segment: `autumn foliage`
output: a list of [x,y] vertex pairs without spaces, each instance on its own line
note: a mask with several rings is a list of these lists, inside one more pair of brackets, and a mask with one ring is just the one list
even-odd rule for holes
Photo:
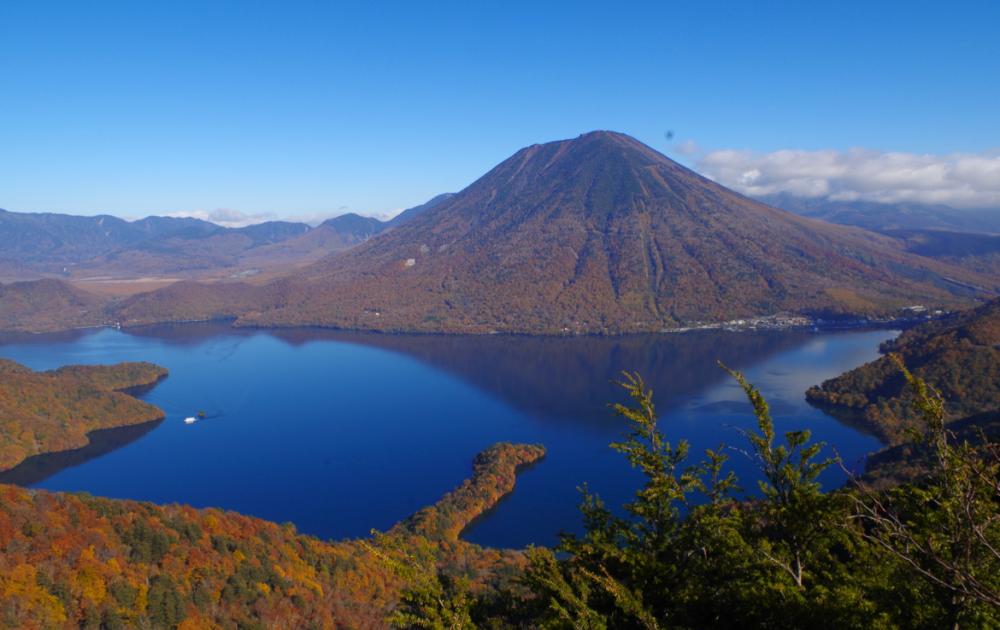
[[545,449],[540,445],[518,445],[507,443],[498,443],[477,455],[473,464],[473,476],[432,506],[423,509],[396,526],[395,531],[404,531],[434,539],[455,541],[466,527],[476,518],[513,490],[518,470],[539,461],[545,454]]
[[993,411],[1000,407],[1000,299],[975,309],[960,312],[941,320],[932,321],[907,331],[894,340],[882,345],[885,356],[807,390],[807,399],[859,423],[889,444],[900,444],[909,440],[905,429],[921,419],[913,410],[913,394],[898,367],[889,355],[898,356],[910,371],[940,392],[945,402],[946,420],[955,421],[980,413]]
[[[331,543],[297,533],[295,528],[229,512],[176,505],[167,506],[0,486],[0,627],[37,628],[63,627],[294,628],[382,628],[395,605],[405,582],[369,544],[359,541]],[[452,575],[460,576],[479,590],[500,584],[523,568],[524,558],[520,552],[479,548],[456,538],[463,527],[513,489],[517,467],[540,458],[545,451],[538,446],[498,444],[476,457],[474,476],[434,505],[382,535],[410,557],[420,557]]]
[[151,385],[168,375],[165,369],[149,363],[123,363],[111,366],[70,366],[47,372],[35,372],[14,362],[0,359],[0,470],[12,468],[29,456],[83,447],[87,444],[87,433],[94,430],[150,422],[163,417],[163,412],[156,407],[132,397],[122,391]]

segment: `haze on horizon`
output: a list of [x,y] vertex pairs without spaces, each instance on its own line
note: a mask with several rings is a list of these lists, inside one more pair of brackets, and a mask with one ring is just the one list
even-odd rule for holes
[[347,212],[387,217],[443,192],[459,190],[521,147],[601,129],[621,130],[728,186],[749,194],[787,193],[844,200],[923,202],[973,208],[1000,207],[1000,137],[994,105],[1000,101],[1000,62],[993,43],[1000,4],[964,1],[941,8],[929,3],[844,3],[831,10],[782,1],[763,8],[736,2],[708,9],[647,3],[625,10],[593,4],[549,5],[337,7],[317,3],[105,4],[99,7],[56,2],[0,6],[0,63],[5,117],[0,118],[0,208],[22,212],[108,213],[132,219],[151,214],[195,216],[235,224],[275,218],[313,221]]

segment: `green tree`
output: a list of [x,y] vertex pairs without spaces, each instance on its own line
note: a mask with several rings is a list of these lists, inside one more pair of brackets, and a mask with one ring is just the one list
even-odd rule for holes
[[158,575],[151,579],[148,593],[147,610],[147,615],[155,627],[165,627],[170,628],[174,627],[183,620],[185,616],[183,600],[170,576]]
[[723,366],[738,381],[753,409],[757,430],[747,432],[748,454],[760,468],[759,495],[742,497],[734,473],[726,471],[726,447],[707,450],[701,460],[692,464],[687,441],[670,442],[661,431],[650,391],[638,375],[626,373],[621,384],[632,402],[612,407],[629,429],[623,440],[610,445],[643,474],[644,482],[619,516],[584,486],[581,506],[584,534],[563,536],[557,549],[533,548],[526,551],[527,566],[517,588],[491,595],[492,607],[472,597],[462,585],[445,578],[439,567],[409,550],[388,546],[411,586],[393,620],[399,625],[440,628],[466,628],[475,621],[491,627],[574,628],[597,630],[612,628],[876,628],[1000,627],[1000,449],[983,435],[977,445],[959,441],[945,429],[942,400],[923,383],[904,370],[928,433],[921,438],[931,451],[929,473],[921,481],[882,491],[856,483],[829,493],[822,492],[818,478],[835,460],[821,458],[822,443],[812,443],[809,431],[792,431],[779,438],[765,398],[742,375]]
[[632,400],[630,405],[613,405],[614,412],[625,420],[629,430],[624,440],[611,445],[646,477],[634,500],[625,505],[626,517],[615,516],[596,495],[583,488],[582,512],[585,530],[583,537],[564,536],[557,550],[568,555],[568,560],[559,563],[549,551],[533,550],[525,580],[529,588],[547,600],[538,612],[545,623],[555,627],[628,627],[653,628],[709,622],[721,612],[713,598],[726,589],[733,568],[739,568],[739,563],[730,561],[733,555],[750,555],[738,532],[740,519],[731,494],[736,490],[736,475],[723,469],[727,458],[724,447],[706,451],[703,461],[690,463],[688,441],[669,442],[660,430],[651,391],[637,374],[625,374],[620,384]]
[[927,383],[911,374],[898,356],[892,355],[892,359],[902,372],[913,392],[915,407],[926,430],[920,440],[930,451],[928,474],[918,482],[883,491],[875,490],[858,481],[856,487],[853,518],[861,522],[863,536],[878,548],[901,563],[909,575],[925,581],[931,588],[949,626],[1000,627],[1000,461],[1000,448],[981,435],[977,445],[965,440],[961,442],[945,426],[944,400]]
[[825,517],[830,513],[828,497],[822,493],[817,477],[836,460],[830,459],[816,461],[824,443],[810,443],[811,433],[807,430],[787,432],[784,437],[787,445],[775,443],[776,435],[768,404],[758,389],[746,381],[742,374],[722,366],[736,379],[753,407],[759,432],[746,434],[763,477],[758,486],[765,497],[760,521],[762,534],[757,550],[761,555],[789,576],[797,588],[804,588],[810,559],[815,553],[816,542],[831,526]]
[[[871,554],[841,525],[844,501],[823,494],[817,478],[833,461],[819,459],[823,444],[811,443],[808,431],[788,432],[780,443],[765,399],[739,372],[729,371],[743,389],[754,410],[758,431],[748,432],[749,454],[761,468],[760,498],[741,500],[735,474],[726,471],[726,446],[706,451],[700,462],[690,463],[688,442],[670,443],[660,430],[651,392],[638,375],[627,374],[621,383],[632,403],[613,407],[630,428],[625,440],[611,445],[646,477],[634,500],[625,505],[626,516],[618,517],[585,488],[582,509],[585,535],[563,537],[558,549],[564,560],[547,550],[531,550],[524,580],[530,590],[541,595],[535,606],[535,626],[596,628],[812,627],[833,624],[839,627],[877,628],[884,621],[851,572],[871,563]],[[878,570],[865,570],[865,576],[881,575]]]
[[470,593],[468,580],[460,576],[452,576],[439,571],[435,554],[428,549],[411,544],[417,539],[373,531],[373,540],[363,546],[408,586],[401,594],[399,605],[389,618],[390,625],[402,628],[425,628],[433,630],[457,630],[475,627],[472,621],[471,612],[474,600]]

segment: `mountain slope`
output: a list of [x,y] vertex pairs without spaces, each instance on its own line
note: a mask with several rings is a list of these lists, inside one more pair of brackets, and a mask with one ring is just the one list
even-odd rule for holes
[[111,314],[114,320],[125,325],[138,325],[171,322],[187,322],[232,319],[262,310],[274,308],[286,302],[284,283],[278,282],[265,285],[256,285],[239,282],[201,283],[189,281],[180,281],[158,290],[129,297],[111,306]]
[[792,311],[819,314],[888,314],[907,304],[956,305],[984,288],[996,289],[997,281],[903,252],[897,241],[867,231],[812,221],[747,199],[692,172],[626,135],[595,131],[575,139],[526,147],[454,196],[349,251],[325,259],[290,278],[288,301],[278,308],[243,317],[240,323],[267,326],[316,325],[387,330],[559,332],[618,332],[656,330],[688,324]]
[[107,302],[104,298],[79,289],[59,280],[43,279],[44,280],[0,284],[0,330],[30,332],[42,332],[100,325],[107,322],[105,309]]
[[368,239],[382,231],[386,225],[377,218],[358,215],[354,213],[348,213],[326,220],[321,224],[335,229],[345,240],[352,239],[357,243]]
[[119,250],[133,247],[143,242],[179,238],[202,238],[227,230],[209,222],[189,218],[151,217],[132,222],[108,215],[84,216],[50,213],[17,213],[0,210],[0,259],[23,264],[34,264],[43,269],[54,269],[61,265],[78,263]]
[[239,262],[245,268],[268,268],[273,269],[306,265],[317,261],[330,254],[348,249],[373,237],[386,228],[387,224],[375,218],[349,213],[326,220],[318,226],[298,236],[248,251],[241,256]]
[[86,494],[55,493],[0,484],[0,623],[7,628],[386,628],[388,614],[398,607],[400,595],[417,567],[431,567],[468,581],[473,591],[502,588],[522,573],[527,560],[521,551],[484,548],[457,539],[458,532],[469,522],[492,508],[513,489],[518,469],[545,454],[538,446],[498,443],[475,457],[473,476],[443,498],[376,539],[327,542],[297,532],[290,522],[282,525],[227,511],[92,497]]
[[[910,370],[940,392],[945,400],[948,419],[952,421],[976,414],[1000,411],[1000,299],[977,308],[956,313],[944,319],[928,322],[905,332],[896,339],[883,345],[882,352],[898,354]],[[889,357],[882,357],[809,389],[806,396],[810,401],[863,425],[890,444],[906,441],[904,427],[919,421],[919,413],[911,407],[912,395],[900,371]]]
[[907,251],[923,256],[943,261],[982,274],[1000,278],[1000,234],[995,233],[961,232],[942,230],[905,230],[887,230],[886,234],[902,241]]
[[150,363],[123,363],[111,366],[69,366],[46,372],[36,372],[11,361],[0,358],[0,471],[11,468],[34,455],[80,448],[88,443],[87,433],[95,430],[150,422],[163,418],[163,412],[154,406],[123,393],[132,388],[150,386],[166,376],[166,370]]
[[881,203],[858,201],[837,201],[804,198],[783,194],[760,197],[761,201],[792,212],[832,223],[861,227],[899,239],[906,251],[968,269],[972,272],[994,276],[1000,275],[1000,209],[961,210],[941,205],[929,205],[914,203]]
[[[311,230],[307,224],[281,221],[271,221],[239,228],[228,228],[198,219],[154,216],[131,222],[107,215],[91,217],[49,213],[16,213],[0,210],[0,274],[15,279],[28,279],[49,275],[84,277],[94,276],[134,277],[147,275],[182,274],[237,267],[247,254],[307,233]],[[257,262],[266,265],[267,261],[258,256]]]
[[[269,248],[309,233],[310,229],[307,224],[278,221],[267,222],[239,228],[226,228],[195,219],[178,219],[158,217],[150,217],[133,223],[140,230],[151,230],[149,237],[67,267],[67,271],[78,277],[109,275],[115,277],[156,276],[167,275],[196,276],[208,272],[223,270],[239,271],[252,267],[244,263],[245,259]],[[270,261],[257,257],[258,267],[267,267]]]
[[760,197],[759,200],[772,206],[805,216],[843,225],[850,225],[881,232],[896,230],[942,230],[978,233],[1000,233],[1000,209],[961,210],[943,205],[932,205],[916,203],[884,203],[861,201],[833,201],[823,198],[806,198],[782,193]]
[[399,214],[388,221],[386,226],[397,226],[407,222],[426,211],[455,196],[455,193],[443,193],[436,196],[424,203],[404,210]]
[[189,231],[186,236],[174,236],[147,240],[67,267],[67,271],[80,278],[106,275],[122,278],[145,276],[177,275],[190,277],[223,270],[236,272],[254,268],[247,260],[253,258],[259,268],[269,267],[271,261],[262,252],[310,232],[309,225],[283,222],[269,222],[241,228],[226,229],[200,234]]
[[0,261],[22,265],[37,265],[46,269],[58,269],[62,265],[109,252],[117,247],[138,242],[139,236],[127,221],[110,216],[85,217],[46,213],[31,214],[11,212],[0,210]]

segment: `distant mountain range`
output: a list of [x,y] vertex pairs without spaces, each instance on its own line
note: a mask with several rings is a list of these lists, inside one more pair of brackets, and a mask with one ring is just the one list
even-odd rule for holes
[[783,193],[761,196],[758,200],[773,206],[801,215],[843,225],[850,225],[880,232],[892,232],[898,230],[941,230],[961,232],[1000,234],[1000,208],[987,208],[963,210],[943,205],[933,205],[914,203],[882,203],[863,201],[838,201],[821,198],[808,198]]
[[[836,316],[888,316],[913,303],[953,309],[996,294],[1000,277],[906,251],[908,241],[867,230],[806,218],[751,200],[696,174],[627,135],[602,131],[522,149],[459,193],[440,196],[387,222],[348,214],[296,235],[282,229],[271,241],[239,250],[240,265],[283,266],[288,270],[270,282],[178,283],[164,289],[107,302],[91,311],[93,319],[131,324],[235,317],[239,325],[266,326],[316,325],[340,328],[434,332],[613,333],[653,331],[780,314]],[[254,239],[242,232],[186,219],[184,224],[151,224],[149,228],[185,234],[137,243],[122,251],[105,253],[100,263],[131,257],[128,268],[140,268],[135,252],[164,251],[171,243],[199,243],[205,256],[221,256],[223,239]],[[18,284],[19,305],[54,301],[53,291]],[[0,318],[25,318],[25,307],[13,315],[0,299]],[[69,292],[59,300],[80,299]]]
[[173,245],[175,249],[181,249],[181,243],[200,241],[218,241],[220,237],[239,240],[246,247],[280,241],[307,232],[310,228],[305,224],[274,222],[234,229],[225,228],[209,222],[191,218],[150,217],[132,222],[106,215],[88,217],[49,213],[16,213],[0,210],[0,257],[3,261],[46,270],[78,265],[102,257],[112,256],[125,251],[163,251]]
[[912,203],[897,203],[889,204],[859,201],[833,201],[816,198],[803,198],[785,194],[760,197],[765,203],[805,216],[839,224],[857,226],[891,236],[900,240],[905,248],[912,253],[949,262],[977,272],[1000,276],[1000,208],[958,209],[942,205],[928,205]]
[[399,225],[448,196],[442,195],[422,205],[407,210],[388,222],[351,213],[332,218],[313,228],[304,223],[271,221],[239,228],[229,228],[195,218],[150,217],[130,222],[110,215],[83,216],[49,213],[17,213],[0,210],[0,277],[10,280],[56,277],[79,279],[98,277],[129,278],[170,275],[189,278],[209,275],[243,277],[265,270],[286,269],[313,262],[331,253],[354,246],[390,227]]

